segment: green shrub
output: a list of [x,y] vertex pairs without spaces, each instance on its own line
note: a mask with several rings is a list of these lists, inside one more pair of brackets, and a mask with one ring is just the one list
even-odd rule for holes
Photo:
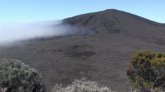
[[63,87],[60,85],[59,84],[55,86],[54,87],[52,91],[53,92],[114,92],[116,91],[112,91],[107,87],[99,87],[97,83],[93,81],[79,80],[75,80],[72,84],[67,86],[68,87]]
[[45,91],[44,86],[44,84],[41,79],[41,76],[35,69],[31,68],[23,63],[23,62],[16,60],[6,59],[4,59],[0,61],[0,88],[6,89],[6,91],[4,92],[43,92]]
[[[157,53],[150,51],[142,51],[137,53],[133,56],[128,69],[127,70],[127,74],[129,77],[129,78],[133,84],[134,88],[140,89],[141,91],[142,92],[151,92],[151,90],[163,90],[165,89],[165,54],[163,53]],[[159,92],[161,91],[157,91]]]

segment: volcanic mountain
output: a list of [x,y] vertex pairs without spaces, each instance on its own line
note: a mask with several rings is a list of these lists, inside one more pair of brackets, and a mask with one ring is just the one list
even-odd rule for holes
[[105,34],[109,33],[113,34],[114,33],[121,35],[124,35],[130,37],[130,36],[137,39],[142,39],[146,41],[149,41],[164,45],[165,39],[163,39],[164,35],[163,33],[164,33],[165,24],[158,23],[132,14],[125,12],[113,9],[110,9],[100,12],[86,14],[73,17],[64,20],[64,21],[69,24],[77,26],[86,27],[92,30],[95,30],[96,32],[101,34],[105,33]]
[[78,79],[85,78],[90,80],[94,80],[119,92],[128,92],[129,88],[130,88],[130,84],[125,72],[131,57],[133,53],[139,50],[151,50],[165,52],[165,25],[160,23],[155,22],[132,14],[118,10],[112,9],[107,10],[98,12],[85,14],[72,17],[65,19],[64,20],[63,24],[74,26],[78,28],[77,30],[84,28],[93,33],[91,34],[70,36],[38,41],[39,40],[25,42],[25,44],[9,47],[4,48],[4,47],[0,49],[0,58],[11,58],[21,60],[30,65],[34,67],[42,73],[47,87],[49,89],[57,83],[63,83],[67,84],[72,82],[74,79]]

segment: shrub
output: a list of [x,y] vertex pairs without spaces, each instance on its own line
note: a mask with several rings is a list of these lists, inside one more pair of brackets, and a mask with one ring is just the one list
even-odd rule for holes
[[44,84],[41,79],[41,76],[35,69],[31,68],[23,63],[23,62],[16,60],[8,59],[4,59],[0,61],[0,88],[6,89],[6,91],[4,92],[44,92],[45,88],[44,90]]
[[133,84],[134,88],[140,89],[141,91],[139,92],[151,92],[151,90],[158,90],[158,92],[160,92],[160,90],[164,90],[165,88],[165,54],[161,53],[157,53],[150,51],[142,51],[137,53],[133,56],[128,69],[127,70],[127,74],[129,77],[129,78]]
[[97,83],[93,81],[79,80],[75,80],[72,84],[67,86],[68,87],[62,87],[62,86],[58,84],[55,86],[54,87],[52,91],[53,92],[116,92],[111,90],[107,87],[99,87]]

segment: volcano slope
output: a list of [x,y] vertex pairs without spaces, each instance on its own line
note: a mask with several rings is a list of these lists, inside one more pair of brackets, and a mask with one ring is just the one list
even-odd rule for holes
[[57,83],[62,83],[66,84],[71,83],[74,79],[78,79],[85,78],[90,80],[94,80],[119,92],[128,92],[130,85],[129,81],[126,75],[125,71],[128,65],[131,55],[138,50],[151,50],[165,52],[165,25],[163,24],[157,23],[141,17],[128,13],[113,9],[109,9],[111,10],[107,10],[93,13],[85,14],[65,19],[63,24],[67,24],[78,27],[83,27],[87,29],[95,32],[94,34],[73,36],[56,38],[57,39],[52,39],[37,41],[39,40],[25,42],[25,44],[3,48],[0,49],[0,58],[9,58],[21,60],[40,71],[43,75],[48,91]]

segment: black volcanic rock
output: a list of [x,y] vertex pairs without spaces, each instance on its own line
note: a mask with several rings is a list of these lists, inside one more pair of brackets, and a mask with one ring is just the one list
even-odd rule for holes
[[60,82],[65,83],[65,84],[70,83],[75,79],[80,79],[84,77],[90,80],[94,80],[115,90],[119,92],[129,92],[130,84],[125,72],[132,54],[138,50],[151,50],[165,52],[165,27],[163,24],[157,23],[141,17],[132,14],[117,10],[112,9],[104,11],[86,14],[81,15],[65,19],[64,23],[75,26],[96,31],[96,33],[91,35],[79,35],[75,36],[63,37],[47,40],[36,41],[26,42],[25,44],[12,47],[4,48],[0,48],[0,58],[9,58],[18,59],[33,67],[34,67],[38,70],[43,74],[44,80],[49,92],[51,89],[51,87]]

